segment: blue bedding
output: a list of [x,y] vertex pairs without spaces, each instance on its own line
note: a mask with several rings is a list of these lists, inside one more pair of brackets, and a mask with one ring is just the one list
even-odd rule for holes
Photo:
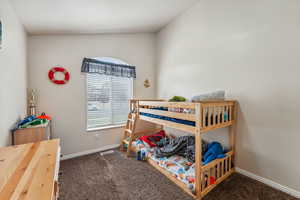
[[160,119],[169,121],[182,124],[193,126],[195,126],[195,122],[193,121],[186,120],[174,118],[163,116],[152,114],[148,113],[140,112],[140,115],[143,115],[149,117]]

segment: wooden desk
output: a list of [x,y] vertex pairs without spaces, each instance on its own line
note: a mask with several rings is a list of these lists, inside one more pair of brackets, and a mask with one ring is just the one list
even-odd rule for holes
[[52,200],[57,198],[57,194],[55,194],[58,189],[56,188],[57,184],[60,152],[59,141],[60,140],[57,139],[51,140],[39,142],[0,148],[0,200]]

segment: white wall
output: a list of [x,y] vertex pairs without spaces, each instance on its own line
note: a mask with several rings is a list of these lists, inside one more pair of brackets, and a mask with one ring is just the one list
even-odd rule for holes
[[0,79],[0,146],[5,146],[11,144],[11,137],[10,130],[19,118],[24,117],[26,113],[26,61],[26,33],[22,25],[18,19],[8,0],[0,0],[0,19],[2,22],[3,33],[2,45],[2,49],[0,49],[0,69],[1,67]]
[[175,20],[160,32],[158,36],[158,68],[157,72],[158,86],[158,97],[165,98],[174,95],[182,95],[187,97],[204,92],[219,89],[225,89],[228,96],[238,100],[240,105],[237,142],[237,166],[261,176],[300,191],[299,169],[300,139],[299,125],[300,103],[300,69],[299,65],[300,61],[300,0],[256,0],[252,1],[240,0],[203,0]]
[[[55,137],[61,138],[62,144],[62,154],[69,154],[100,148],[112,144],[119,144],[121,137],[120,138],[123,129],[119,128],[93,132],[86,132],[86,94],[85,87],[86,83],[85,75],[80,73],[82,60],[85,57],[112,57],[120,59],[132,65],[136,66],[137,74],[137,78],[134,82],[134,95],[138,98],[154,98],[155,94],[155,52],[155,34],[115,34],[107,35],[68,35],[30,36],[28,44],[29,48],[29,86],[38,90],[38,103],[39,111],[45,112],[53,117],[53,130]],[[60,65],[66,68],[71,74],[71,78],[68,84],[64,85],[55,85],[49,81],[47,75],[49,70],[56,65]],[[152,86],[146,89],[143,85],[143,82],[147,77],[150,81]],[[95,137],[95,133],[100,133],[99,137]]]

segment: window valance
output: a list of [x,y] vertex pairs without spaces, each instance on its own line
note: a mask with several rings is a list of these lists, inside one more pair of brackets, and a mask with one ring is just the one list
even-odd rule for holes
[[112,63],[100,61],[95,59],[88,58],[84,58],[82,64],[81,72],[88,73],[96,73],[114,76],[118,76],[132,78],[136,78],[136,73],[135,66],[134,66],[119,64]]

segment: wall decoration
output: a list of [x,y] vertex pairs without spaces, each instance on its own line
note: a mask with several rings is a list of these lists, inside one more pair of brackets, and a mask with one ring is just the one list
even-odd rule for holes
[[145,88],[149,88],[150,86],[150,82],[147,78],[144,82],[144,86]]
[[2,42],[3,32],[2,34],[3,31],[2,26],[2,22],[0,19],[0,49],[2,49]]
[[28,90],[28,116],[35,115],[37,114],[36,110],[37,102],[37,91],[33,89],[29,89],[31,90]]
[[[65,84],[69,81],[70,77],[70,75],[68,71],[62,67],[54,67],[49,71],[48,76],[51,82],[55,83],[56,84]],[[57,80],[55,77],[55,73],[58,73],[56,72],[63,73],[64,75],[64,79],[60,80]]]

